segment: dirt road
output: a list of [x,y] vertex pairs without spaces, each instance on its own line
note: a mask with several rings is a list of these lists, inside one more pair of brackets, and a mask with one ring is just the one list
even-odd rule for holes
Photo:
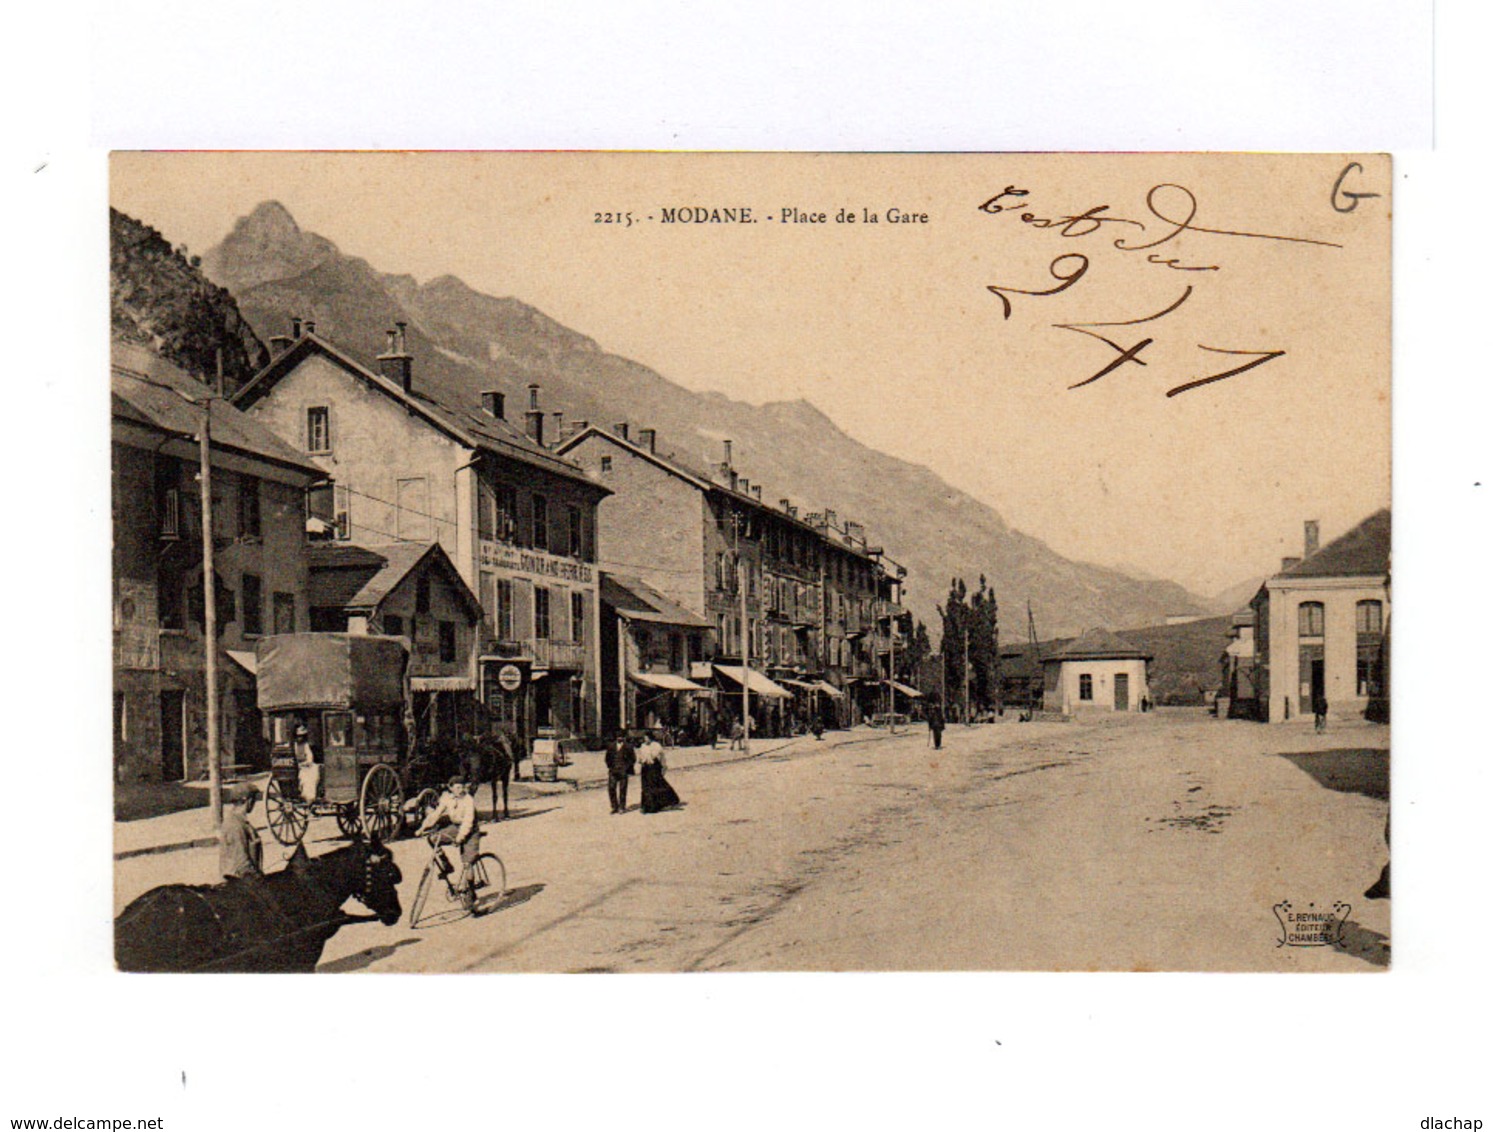
[[[1103,970],[1377,970],[1388,962],[1389,904],[1361,898],[1384,862],[1385,801],[1310,772],[1322,760],[1372,773],[1386,764],[1387,729],[1354,724],[1317,737],[1307,729],[1220,721],[1186,711],[1080,723],[1001,724],[948,731],[943,752],[932,751],[922,730],[893,737],[869,731],[829,750],[810,741],[758,760],[670,775],[687,805],[677,812],[612,816],[600,791],[526,802],[513,821],[490,827],[487,843],[507,860],[512,897],[492,915],[416,930],[355,924],[327,945],[323,971]],[[1288,900],[1297,911],[1349,904],[1340,944],[1285,947],[1274,906]],[[408,841],[397,849],[412,894],[426,848]]]

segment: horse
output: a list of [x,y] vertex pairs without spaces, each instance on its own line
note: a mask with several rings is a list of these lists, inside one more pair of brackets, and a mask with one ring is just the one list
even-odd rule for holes
[[258,878],[233,878],[216,885],[167,885],[154,888],[130,903],[115,920],[115,958],[119,970],[134,972],[312,972],[326,943],[343,926],[371,918],[345,914],[340,907],[351,895],[367,906],[384,926],[394,926],[403,913],[396,888],[402,876],[389,851],[376,839],[365,841],[360,836],[351,844],[314,859],[299,844],[283,870]]
[[489,736],[471,736],[466,743],[463,756],[463,774],[472,784],[490,782],[494,821],[498,818],[498,798],[501,785],[502,817],[509,818],[509,784],[517,763],[514,740],[507,728],[501,728]]

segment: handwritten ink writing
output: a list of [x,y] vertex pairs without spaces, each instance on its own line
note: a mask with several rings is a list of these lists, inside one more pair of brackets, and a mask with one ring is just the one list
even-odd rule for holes
[[[1063,292],[1080,280],[1088,270],[1089,264],[1088,258],[1082,254],[1070,253],[1058,257],[1049,264],[1049,271],[1052,276],[1060,281],[1058,285],[1046,290],[1028,290],[996,285],[988,285],[987,290],[996,295],[1003,304],[1003,318],[1009,320],[1012,313],[1012,306],[1007,294],[1019,294],[1037,297],[1053,295]],[[1058,266],[1066,260],[1074,260],[1078,263],[1073,270],[1066,274]]]
[[[1198,202],[1194,193],[1186,187],[1169,182],[1154,186],[1146,195],[1146,205],[1154,217],[1173,227],[1171,231],[1149,243],[1133,244],[1126,243],[1123,237],[1115,241],[1114,246],[1123,251],[1139,251],[1156,247],[1173,239],[1187,231],[1230,237],[1268,240],[1340,248],[1340,244],[1309,238],[1204,227],[1193,222],[1198,213]],[[1186,215],[1180,218],[1167,214],[1172,210],[1163,211],[1159,202],[1166,190],[1173,190],[1183,198],[1182,205]]]
[[1108,337],[1097,332],[1095,327],[1131,326],[1158,320],[1174,311],[1192,295],[1193,288],[1189,285],[1178,299],[1154,314],[1135,319],[1117,321],[1053,324],[1055,328],[1068,330],[1089,336],[1110,346],[1120,356],[1092,376],[1067,388],[1071,390],[1093,383],[1128,361],[1143,366],[1148,364],[1138,356],[1143,349],[1154,342],[1154,338],[1147,338],[1126,349]]
[[1092,335],[1109,345],[1119,353],[1118,357],[1092,376],[1067,388],[1071,390],[1093,383],[1127,362],[1145,366],[1146,362],[1138,357],[1139,352],[1154,342],[1154,338],[1146,338],[1127,349],[1123,349],[1116,343],[1100,335]]
[[1331,203],[1334,210],[1340,213],[1350,213],[1357,209],[1360,199],[1375,199],[1380,197],[1380,193],[1352,191],[1342,188],[1350,173],[1363,173],[1363,167],[1359,162],[1355,161],[1347,164],[1340,173],[1334,183],[1331,196]]
[[1163,259],[1154,253],[1146,256],[1147,262],[1168,267],[1173,270],[1184,271],[1220,271],[1219,265],[1200,266],[1183,265],[1178,259]]
[[1177,386],[1167,391],[1166,396],[1170,398],[1184,392],[1240,374],[1284,355],[1284,350],[1255,351],[1222,349],[1199,344],[1199,348],[1210,352],[1240,356],[1253,356],[1255,360],[1221,373],[1190,381]]
[[1000,203],[1005,197],[1027,197],[1030,191],[1012,186],[1007,186],[1006,188],[979,206],[979,210],[992,214],[997,214],[1010,208],[1016,207],[1015,203]]

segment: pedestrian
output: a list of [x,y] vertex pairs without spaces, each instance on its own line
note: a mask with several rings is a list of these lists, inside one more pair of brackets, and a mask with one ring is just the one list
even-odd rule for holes
[[730,741],[729,750],[734,751],[739,749],[745,751],[745,730],[740,720],[735,720],[732,724],[730,734]]
[[1316,733],[1325,733],[1328,709],[1328,703],[1324,691],[1316,691],[1312,697],[1312,709],[1314,716],[1314,729]]
[[825,728],[822,717],[816,711],[811,720],[811,731],[816,741],[822,741]]
[[945,727],[945,719],[940,702],[934,702],[928,712],[927,722],[932,743],[934,750],[941,749],[942,737]]
[[249,817],[261,792],[252,784],[245,784],[230,791],[229,805],[225,808],[220,835],[220,873],[226,880],[255,879],[262,876],[263,845],[258,832],[249,822]]
[[680,805],[680,798],[665,778],[666,765],[665,752],[655,733],[649,732],[638,751],[641,797],[641,811],[647,815]]
[[608,774],[607,785],[611,814],[625,813],[627,802],[628,780],[636,765],[636,752],[626,733],[619,731],[607,747],[605,758]]
[[308,730],[304,723],[297,723],[294,733],[293,753],[298,767],[298,783],[302,801],[309,803],[315,802],[318,796],[321,776],[321,767],[317,761],[315,749],[311,743]]

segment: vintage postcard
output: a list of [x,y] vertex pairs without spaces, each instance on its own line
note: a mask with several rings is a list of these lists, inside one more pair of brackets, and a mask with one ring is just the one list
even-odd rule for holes
[[115,962],[126,971],[508,972],[887,971],[1382,971],[1391,964],[1389,863],[1391,159],[1381,154],[118,153],[110,160]]

